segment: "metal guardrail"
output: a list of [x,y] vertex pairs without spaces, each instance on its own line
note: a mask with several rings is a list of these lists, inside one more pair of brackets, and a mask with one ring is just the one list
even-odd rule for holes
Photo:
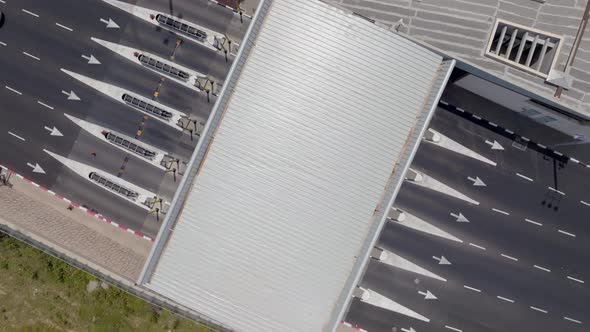
[[110,143],[120,146],[136,154],[151,160],[156,156],[156,153],[143,147],[133,143],[124,138],[110,132],[103,132],[105,136]]
[[131,198],[136,198],[140,194],[132,190],[124,187],[112,182],[105,178],[95,172],[89,173],[89,178],[96,183],[114,192]]
[[149,103],[143,101],[128,94],[123,94],[122,99],[129,105],[154,115],[167,120],[171,118],[173,115],[171,112],[167,111]]
[[173,66],[164,63],[144,54],[139,54],[138,57],[139,60],[142,64],[147,65],[165,73],[176,78],[180,78],[182,80],[187,81],[190,77],[189,73],[188,73]]
[[207,37],[207,32],[203,31],[189,25],[181,22],[174,19],[161,14],[156,15],[156,19],[158,22],[178,31],[185,33],[191,36],[196,37],[199,41],[204,42]]

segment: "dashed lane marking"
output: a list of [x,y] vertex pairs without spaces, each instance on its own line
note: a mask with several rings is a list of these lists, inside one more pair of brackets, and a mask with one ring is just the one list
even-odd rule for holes
[[469,290],[475,291],[476,292],[481,293],[481,290],[465,285],[463,287]]
[[522,178],[531,182],[535,181],[533,179],[519,173],[516,173],[516,175]]
[[5,46],[7,46],[7,44],[3,42],[0,41],[0,45]]
[[482,250],[486,250],[486,248],[473,243],[469,243],[469,245]]
[[532,306],[529,307],[533,310],[547,314],[548,312],[548,311],[543,309]]
[[73,31],[73,29],[64,25],[60,24],[61,23],[56,23],[57,26],[69,31]]
[[8,86],[5,86],[5,88],[19,95],[21,95],[23,94],[19,91]]
[[497,296],[498,299],[511,303],[514,303],[515,301],[511,299],[500,296]]
[[578,324],[582,324],[582,322],[578,320],[565,316],[563,317],[566,321],[567,320],[571,322],[577,323]]
[[494,208],[492,208],[493,211],[499,213],[506,215],[511,215],[508,212]]
[[29,53],[23,51],[22,53],[25,55],[38,61],[40,61],[40,58]]
[[585,283],[584,281],[570,276],[567,276],[567,279],[583,284]]
[[590,207],[590,203],[585,202],[585,201],[582,200],[579,202],[585,205]]
[[501,254],[502,257],[515,261],[518,261],[518,259],[514,257],[504,254]]
[[40,16],[37,14],[32,12],[25,9],[22,9],[22,11],[28,14],[38,18]]
[[551,272],[551,270],[537,265],[534,265],[534,267],[543,271],[547,272]]
[[572,237],[574,237],[575,239],[576,235],[575,234],[561,230],[560,228],[558,231],[558,232],[565,235]]
[[37,103],[43,106],[52,110],[55,108],[51,106],[40,101],[37,101]]
[[564,196],[565,196],[565,193],[554,188],[549,186],[548,189],[552,191],[556,192]]
[[445,325],[445,328],[458,332],[462,332],[463,331],[459,329],[451,326]]
[[27,141],[22,137],[20,136],[9,131],[8,130],[8,134],[9,134],[18,139],[23,141]]
[[534,224],[538,226],[543,226],[543,224],[532,220],[528,219],[525,218],[525,221],[529,223]]

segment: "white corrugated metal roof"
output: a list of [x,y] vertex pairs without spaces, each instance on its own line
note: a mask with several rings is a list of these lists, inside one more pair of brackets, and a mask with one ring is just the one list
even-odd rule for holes
[[347,284],[366,243],[380,220],[392,177],[401,178],[399,164],[416,142],[409,138],[425,115],[442,63],[441,57],[393,33],[360,18],[316,0],[276,0],[262,10],[266,11],[247,58],[239,60],[240,76],[234,86],[225,92],[215,111],[223,114],[215,128],[210,128],[211,142],[199,149],[207,151],[174,227],[165,245],[146,287],[184,306],[224,323],[237,331],[329,331],[337,311],[337,302],[348,293]]

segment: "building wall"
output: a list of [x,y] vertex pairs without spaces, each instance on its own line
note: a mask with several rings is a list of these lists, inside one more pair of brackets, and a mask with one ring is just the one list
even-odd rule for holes
[[475,65],[501,78],[563,105],[585,115],[590,117],[590,34],[587,27],[585,37],[581,42],[574,65],[570,68],[573,79],[572,89],[563,93],[560,99],[554,97],[555,87],[545,83],[544,79],[489,58],[484,55],[486,45],[493,28],[496,18],[500,18],[541,30],[563,36],[563,44],[556,65],[556,69],[563,70],[567,57],[570,52],[587,0],[546,0],[545,4],[532,0],[333,0],[342,6],[362,15],[393,27],[402,19],[404,24],[399,31],[433,46],[450,55]]

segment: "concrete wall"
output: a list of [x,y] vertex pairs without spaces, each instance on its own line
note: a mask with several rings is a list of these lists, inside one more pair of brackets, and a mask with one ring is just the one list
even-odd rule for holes
[[545,83],[543,79],[484,56],[484,50],[496,18],[500,18],[562,36],[564,41],[555,69],[562,70],[572,46],[587,0],[547,0],[545,4],[532,0],[332,0],[337,4],[382,23],[395,27],[401,18],[405,25],[399,31],[435,47],[450,55],[475,65],[502,79],[506,80],[588,116],[590,112],[590,33],[586,32],[585,38],[581,42],[571,73],[574,79],[572,89],[565,91],[560,99],[553,97],[556,88]]

